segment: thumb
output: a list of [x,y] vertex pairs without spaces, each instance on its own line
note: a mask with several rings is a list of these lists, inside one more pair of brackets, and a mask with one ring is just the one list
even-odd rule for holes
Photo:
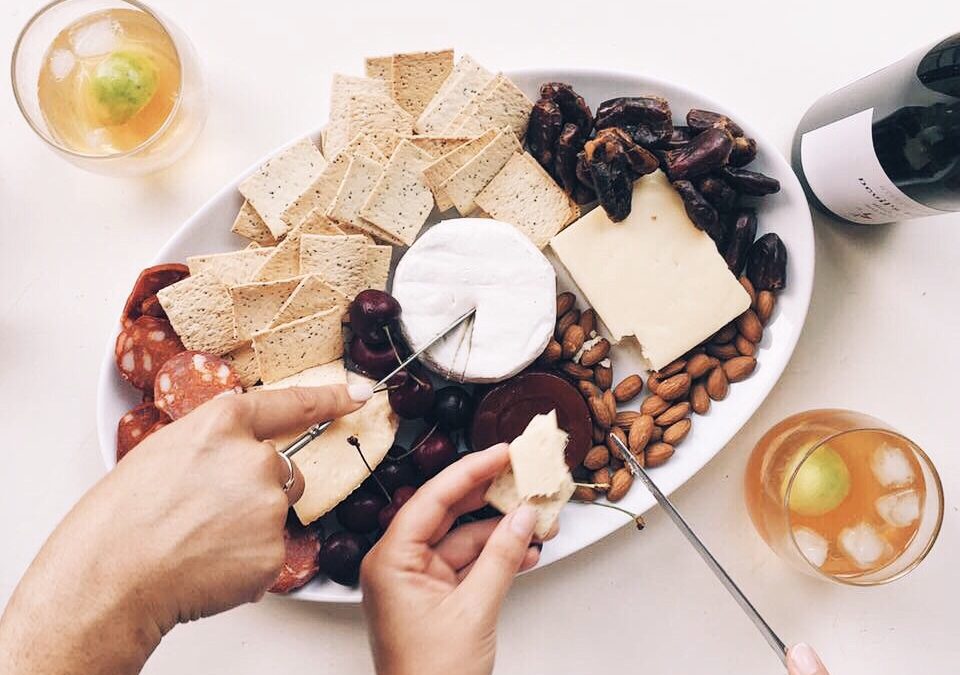
[[826,669],[813,649],[808,645],[804,643],[800,643],[791,647],[787,653],[787,663],[789,675],[829,675]]
[[258,439],[272,438],[293,431],[300,431],[313,424],[341,417],[356,410],[373,395],[370,385],[365,382],[351,385],[334,385],[318,387],[295,387],[273,390],[261,390],[244,394],[234,400],[235,405],[240,405],[243,419]]
[[502,519],[489,538],[469,573],[457,590],[471,596],[471,601],[480,607],[482,612],[496,614],[517,573],[520,569],[532,538],[537,518],[537,510],[529,504],[522,504],[518,509]]

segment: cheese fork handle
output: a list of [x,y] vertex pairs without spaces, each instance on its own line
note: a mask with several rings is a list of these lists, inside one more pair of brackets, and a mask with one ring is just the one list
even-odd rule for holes
[[638,478],[651,493],[670,518],[761,633],[783,664],[786,665],[786,646],[773,630],[766,622],[749,600],[710,552],[670,501],[660,490],[627,447],[616,435],[608,435],[620,449],[625,462],[632,474]]

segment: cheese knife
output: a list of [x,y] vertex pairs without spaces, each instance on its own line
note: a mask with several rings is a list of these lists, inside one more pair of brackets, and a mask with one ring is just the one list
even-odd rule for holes
[[624,443],[613,433],[608,435],[620,449],[624,461],[633,475],[640,480],[651,493],[659,504],[741,608],[754,624],[781,661],[786,665],[786,648],[783,642],[766,622],[749,600],[710,552],[670,501],[660,490]]
[[[415,352],[401,361],[398,366],[387,375],[372,386],[375,393],[385,390],[390,379],[400,372],[436,343],[476,313],[476,308],[472,308],[455,319]],[[289,459],[315,439],[324,433],[332,424],[334,420],[329,420],[313,425],[280,452]]]

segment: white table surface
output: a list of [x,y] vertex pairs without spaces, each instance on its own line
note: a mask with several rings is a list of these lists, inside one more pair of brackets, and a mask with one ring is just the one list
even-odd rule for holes
[[[756,2],[623,3],[425,2],[257,2],[153,0],[191,36],[205,61],[213,100],[208,124],[195,149],[174,168],[145,179],[111,179],[81,172],[46,150],[21,119],[7,83],[0,87],[0,413],[5,438],[0,463],[0,605],[5,601],[45,537],[82,493],[103,474],[94,425],[96,375],[105,342],[133,278],[170,234],[219,187],[252,161],[325,118],[328,84],[333,71],[361,74],[364,55],[452,46],[494,69],[563,65],[631,70],[682,82],[734,107],[787,152],[796,121],[814,98],[960,27],[960,5],[941,0]],[[858,228],[816,217],[817,277],[810,315],[795,356],[776,389],[752,420],[718,457],[674,496],[679,507],[784,639],[815,644],[834,673],[956,673],[960,667],[958,537],[957,375],[960,370],[960,214],[919,223]],[[749,450],[766,428],[792,412],[822,406],[852,407],[884,418],[926,448],[938,464],[946,489],[947,509],[943,532],[931,557],[909,577],[885,588],[850,589],[807,578],[788,568],[761,543],[745,512],[740,481]],[[661,512],[651,512],[642,535],[628,527],[587,550],[518,581],[502,615],[497,673],[639,672],[656,673],[775,673],[779,664],[742,614]],[[172,631],[152,658],[146,673],[363,673],[372,670],[359,609],[271,599]],[[40,3],[36,0],[5,0],[0,7],[0,43],[6,63],[19,28]]]

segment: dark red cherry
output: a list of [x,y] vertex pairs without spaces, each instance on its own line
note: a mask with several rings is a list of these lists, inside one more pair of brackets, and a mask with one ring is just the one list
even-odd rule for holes
[[416,492],[416,488],[411,486],[400,486],[395,492],[390,504],[386,505],[380,512],[378,518],[381,529],[385,531],[400,509]]
[[462,429],[469,426],[473,414],[474,404],[472,396],[464,389],[458,386],[449,386],[439,389],[436,393],[431,411],[427,416],[428,422],[437,424],[439,428],[445,431],[452,431]]
[[359,577],[360,566],[363,558],[370,548],[368,540],[362,535],[347,531],[342,531],[331,534],[323,543],[318,556],[319,570],[336,583],[348,586],[356,585]]
[[378,380],[384,377],[397,367],[400,361],[394,347],[389,344],[379,345],[369,345],[356,335],[351,340],[349,350],[350,359],[354,362],[360,371]]
[[366,490],[381,494],[380,484],[391,496],[400,487],[406,485],[416,485],[420,483],[417,469],[409,457],[399,461],[384,460],[374,471],[374,475],[365,480],[361,487]]
[[401,312],[401,307],[395,298],[383,291],[371,289],[367,289],[359,293],[350,305],[349,312],[351,327],[355,335],[359,336],[363,341],[370,345],[381,344],[388,341],[384,328],[396,322]]
[[414,367],[410,365],[406,370],[399,373],[389,380],[388,384],[389,390],[388,398],[391,406],[398,415],[406,419],[416,419],[424,417],[430,410],[433,404],[435,394],[433,385],[423,369]]
[[447,434],[438,430],[427,430],[417,440],[414,444],[413,459],[421,475],[427,480],[432,477],[457,460],[458,454],[456,446]]
[[378,515],[381,509],[387,505],[387,498],[379,490],[375,492],[357,489],[336,507],[335,512],[337,519],[345,529],[355,533],[367,534],[376,530],[378,526]]

